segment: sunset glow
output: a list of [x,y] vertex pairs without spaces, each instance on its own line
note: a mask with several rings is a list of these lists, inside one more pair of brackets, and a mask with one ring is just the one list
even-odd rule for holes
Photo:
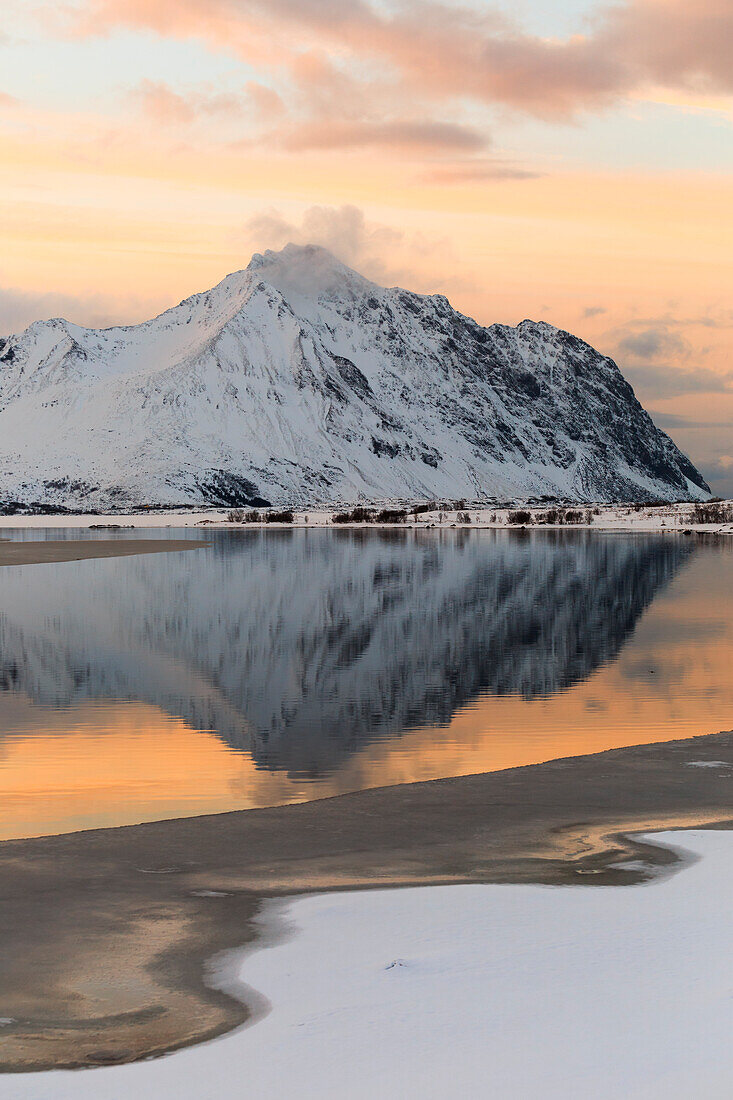
[[630,0],[615,6],[566,0],[560,5],[419,3],[313,0],[307,2],[80,0],[62,7],[11,0],[0,40],[0,132],[2,136],[0,334],[17,331],[39,317],[58,315],[93,325],[139,321],[246,265],[252,253],[293,240],[321,242],[372,279],[427,292],[445,292],[456,307],[485,323],[540,317],[577,333],[617,360],[654,417],[692,457],[718,493],[733,493],[732,244],[730,228],[733,92],[727,45],[733,33],[730,5],[721,0]]

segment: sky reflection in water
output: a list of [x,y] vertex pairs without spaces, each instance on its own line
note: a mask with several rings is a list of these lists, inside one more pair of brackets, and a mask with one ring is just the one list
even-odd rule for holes
[[729,542],[578,532],[212,532],[210,548],[183,553],[0,569],[0,837],[22,836],[295,801],[367,787],[484,771],[625,745],[715,732],[733,727],[733,554]]

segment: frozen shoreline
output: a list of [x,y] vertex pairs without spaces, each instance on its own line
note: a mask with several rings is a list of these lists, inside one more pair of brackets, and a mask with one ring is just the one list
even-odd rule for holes
[[157,1060],[99,1069],[0,1076],[0,1096],[18,1100],[126,1100],[135,1095],[186,1100],[277,1095],[373,1097],[491,1095],[501,1098],[645,1097],[728,1096],[733,1085],[733,1057],[728,1040],[733,1017],[733,957],[728,916],[733,900],[733,839],[727,831],[655,833],[638,839],[676,849],[688,858],[678,873],[633,886],[455,885],[314,895],[267,903],[260,919],[275,932],[264,945],[231,952],[217,960],[217,985],[244,996],[240,982],[258,991],[259,1008],[253,1025]]
[[[458,529],[475,529],[586,530],[632,532],[733,534],[733,522],[717,523],[695,523],[693,516],[694,503],[660,506],[574,505],[560,506],[559,510],[592,512],[591,522],[569,523],[548,523],[542,518],[557,505],[530,506],[518,505],[516,509],[468,505],[463,509],[439,509],[410,516],[402,523],[355,523],[333,524],[332,517],[344,508],[339,504],[295,511],[292,524],[230,522],[227,517],[231,509],[145,511],[133,513],[32,515],[0,515],[0,529],[41,529],[70,528],[102,530],[140,528],[204,528],[208,527],[249,530],[291,528],[370,529],[374,528],[423,530]],[[509,523],[510,511],[529,511],[530,523]],[[384,501],[378,507],[403,508],[405,503]],[[470,517],[470,523],[458,519],[459,512]],[[733,513],[733,500],[722,503]]]
[[[4,899],[0,962],[3,973],[2,1017],[13,1018],[0,1032],[0,1070],[7,1074],[132,1063],[232,1033],[251,1017],[252,1005],[210,988],[203,979],[213,959],[259,940],[261,928],[252,923],[270,899],[352,890],[486,883],[593,887],[631,885],[665,872],[680,860],[671,849],[634,840],[632,836],[679,829],[732,829],[733,732],[564,759],[467,777],[381,788],[307,803],[15,841],[0,844],[0,882]],[[272,992],[247,972],[243,979],[269,1001]],[[384,965],[406,952],[396,947]]]

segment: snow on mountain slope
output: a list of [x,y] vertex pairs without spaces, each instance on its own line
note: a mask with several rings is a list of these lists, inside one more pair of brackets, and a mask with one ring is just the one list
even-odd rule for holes
[[704,498],[709,491],[702,477],[644,411],[614,363],[571,335],[541,321],[485,328],[454,311],[445,297],[377,287],[319,248],[288,246],[280,252],[254,256],[248,267],[142,325],[91,331],[59,319],[38,323],[0,343],[0,499],[89,507],[188,502],[243,503],[261,497],[273,503],[311,504],[318,501],[449,496],[475,499],[559,496],[580,500]]

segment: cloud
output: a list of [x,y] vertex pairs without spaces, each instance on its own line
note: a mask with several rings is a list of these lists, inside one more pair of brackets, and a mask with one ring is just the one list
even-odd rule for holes
[[497,161],[474,158],[444,165],[425,171],[422,178],[428,183],[449,184],[472,183],[484,181],[515,181],[541,179],[542,173]]
[[241,97],[231,94],[204,92],[198,91],[184,95],[174,91],[166,83],[143,80],[130,93],[130,97],[143,113],[157,124],[166,125],[189,125],[200,117],[229,116],[241,117],[245,110],[245,103]]
[[246,222],[244,237],[254,250],[269,248],[279,249],[290,243],[319,245],[329,250],[350,266],[372,267],[379,262],[378,257],[404,243],[404,234],[394,229],[380,225],[368,225],[362,210],[352,205],[345,205],[340,207],[312,206],[305,211],[299,223],[286,219],[276,210],[265,211]]
[[[655,424],[663,430],[669,432],[686,453],[694,453],[696,466],[702,473],[714,494],[726,497],[733,497],[733,455],[729,454],[730,442],[733,437],[733,419],[723,420],[705,420],[667,412],[660,412],[653,409],[648,410]],[[724,413],[730,401],[718,398],[720,413]],[[733,395],[733,374],[728,379],[727,394]]]
[[646,401],[695,394],[729,393],[733,391],[733,372],[711,368],[703,364],[713,349],[706,346],[696,346],[694,350],[681,331],[688,337],[695,326],[701,325],[700,320],[685,321],[663,318],[631,321],[614,333],[612,339],[615,344],[612,353],[626,375]]
[[356,72],[318,50],[310,50],[292,58],[283,92],[288,107],[281,115],[275,128],[260,135],[265,143],[279,146],[289,151],[375,149],[412,157],[460,156],[472,158],[491,144],[487,133],[456,118],[445,120],[435,106],[423,102],[420,97],[410,96],[408,109],[393,76],[384,75],[376,81],[373,74]]
[[255,113],[260,120],[268,122],[280,117],[287,111],[284,101],[277,91],[270,87],[252,80],[246,86],[246,91],[251,105]]
[[0,91],[0,109],[10,109],[18,106],[20,101],[15,97],[7,93]]
[[296,69],[303,54],[316,49],[340,58],[351,73],[377,68],[368,81],[374,89],[385,77],[432,101],[476,101],[501,104],[546,119],[569,119],[583,111],[603,109],[623,96],[642,93],[653,86],[696,93],[733,93],[733,67],[730,63],[730,43],[733,39],[733,6],[726,0],[632,0],[598,7],[580,32],[561,38],[533,35],[496,10],[455,6],[438,0],[398,0],[390,5],[371,0],[82,0],[74,10],[70,31],[80,36],[106,33],[114,27],[141,27],[167,36],[200,37],[255,64]]
[[[385,153],[442,162],[448,157],[456,165],[448,171],[475,170],[475,178],[525,178],[520,168],[475,164],[476,154],[486,151],[491,141],[486,133],[470,125],[417,114],[399,114],[402,104],[386,83],[371,94],[365,84],[337,68],[331,60],[315,53],[303,54],[293,63],[288,89],[282,92],[258,81],[249,81],[239,94],[223,93],[207,88],[174,89],[164,82],[143,80],[127,94],[134,106],[158,128],[182,129],[203,122],[207,125],[206,141],[223,142],[233,149],[276,148],[289,152],[379,149]],[[213,129],[214,122],[235,124],[235,129]]]
[[721,373],[711,369],[702,367],[683,368],[650,363],[646,364],[622,365],[623,372],[637,391],[647,400],[671,398],[691,394],[702,394],[729,393],[733,392],[733,372]]
[[268,248],[280,249],[288,243],[320,245],[373,281],[386,285],[400,285],[426,293],[441,292],[457,292],[466,289],[460,278],[446,276],[446,270],[459,270],[449,241],[412,234],[384,225],[367,221],[362,210],[352,205],[338,207],[314,206],[306,209],[299,221],[290,220],[276,210],[264,211],[249,220],[243,229],[243,244],[254,252]]
[[618,352],[623,356],[631,356],[638,359],[649,360],[658,359],[662,357],[675,357],[687,354],[689,349],[685,342],[677,333],[669,332],[666,325],[656,327],[650,327],[628,333],[618,341]]
[[704,431],[722,428],[729,429],[733,432],[733,424],[728,421],[706,421],[675,414],[648,409],[655,423],[664,430],[689,430]]
[[154,121],[165,125],[187,123],[193,121],[196,115],[194,107],[182,96],[174,92],[164,84],[145,80],[130,93],[132,99],[148,117]]
[[706,92],[733,92],[733,68],[731,64],[731,42],[733,38],[733,8],[728,0],[695,0],[694,5],[687,0],[634,0],[611,10],[595,41],[625,58],[626,63],[642,79],[650,80],[663,86]]
[[135,323],[152,315],[158,308],[162,308],[159,303],[144,302],[130,298],[116,298],[99,295],[77,296],[52,291],[35,293],[14,288],[0,287],[0,337],[20,332],[33,322],[54,317],[63,317],[76,323],[90,327],[101,328],[124,323]]
[[721,454],[717,458],[701,463],[700,467],[714,494],[729,499],[733,498],[733,455],[727,454]]
[[294,127],[281,137],[281,143],[289,150],[354,148],[365,147],[378,147],[406,151],[436,152],[445,150],[471,152],[484,149],[487,144],[487,138],[476,131],[458,124],[441,122],[400,120],[384,122],[349,120],[329,120]]
[[602,306],[587,306],[582,313],[582,317],[586,319],[590,319],[603,314],[607,313],[607,308]]
[[661,317],[644,319],[637,318],[632,322],[628,322],[637,328],[662,326],[666,329],[690,329],[694,327],[707,328],[713,330],[721,330],[733,327],[733,310],[718,308],[706,314],[691,315],[667,314]]

